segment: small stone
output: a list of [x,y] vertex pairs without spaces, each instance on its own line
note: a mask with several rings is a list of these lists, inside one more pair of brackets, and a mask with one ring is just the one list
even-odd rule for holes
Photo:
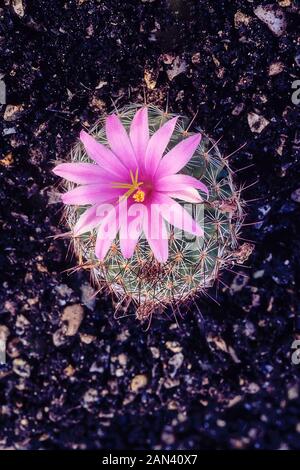
[[284,64],[281,62],[274,62],[269,65],[268,75],[270,76],[274,76],[280,74],[284,69]]
[[103,366],[98,364],[96,360],[91,366],[89,370],[91,371],[89,372],[102,373],[104,372],[104,368]]
[[71,364],[69,365],[64,369],[64,373],[67,377],[71,377],[73,376],[75,372],[75,369]]
[[232,111],[232,115],[237,116],[239,116],[244,109],[245,108],[245,104],[243,103],[238,103],[234,108]]
[[20,358],[17,358],[13,360],[13,370],[17,375],[21,377],[26,378],[30,377],[31,372],[31,368],[30,366],[24,359]]
[[167,69],[167,75],[170,81],[172,81],[176,76],[185,72],[187,68],[187,63],[183,59],[178,56],[179,57],[176,57],[172,65],[172,69],[171,67],[168,71]]
[[245,326],[244,332],[247,337],[252,337],[256,331],[255,326],[252,322],[248,321],[246,321]]
[[5,344],[10,334],[10,332],[7,326],[3,325],[0,325],[0,341],[4,342]]
[[249,384],[247,388],[247,392],[252,394],[256,394],[260,389],[259,385],[253,382]]
[[171,377],[167,377],[163,384],[163,385],[166,389],[170,389],[176,387],[178,387],[180,384],[180,380],[178,379],[172,379]]
[[82,306],[79,304],[74,304],[66,307],[63,312],[62,319],[61,317],[62,322],[67,324],[67,328],[65,334],[67,336],[74,336],[77,332],[83,319],[84,314],[84,310]]
[[107,81],[103,81],[101,79],[95,89],[98,90],[102,88],[108,84],[108,83]]
[[291,0],[280,0],[279,1],[278,0],[279,6],[283,7],[287,7],[291,6]]
[[255,279],[258,279],[263,277],[265,272],[263,268],[262,270],[255,271],[253,275],[254,280]]
[[174,368],[174,370],[172,374],[173,377],[182,365],[184,360],[184,355],[180,352],[175,354],[174,355],[168,362],[168,364]]
[[253,133],[257,133],[259,134],[269,125],[269,121],[262,116],[257,114],[251,111],[248,115],[248,123],[250,128]]
[[25,315],[20,314],[18,316],[17,314],[16,325],[16,331],[18,335],[23,335],[26,330],[30,324],[29,320],[24,316]]
[[221,427],[222,428],[226,426],[226,421],[219,419],[218,419],[216,423],[218,427]]
[[287,25],[285,13],[279,8],[273,4],[269,4],[265,5],[260,5],[254,9],[254,14],[263,22],[264,22],[273,33],[274,34],[279,37],[285,32]]
[[167,445],[171,445],[175,443],[175,438],[174,434],[168,431],[164,431],[161,436],[161,440]]
[[174,61],[176,56],[173,54],[166,53],[161,56],[161,58],[164,64],[169,65],[171,65]]
[[134,377],[131,382],[131,390],[136,393],[137,392],[146,386],[148,382],[148,380],[147,376],[143,374],[139,374]]
[[158,348],[154,347],[150,347],[150,350],[154,359],[158,359],[160,356],[160,352]]
[[23,109],[23,105],[7,105],[4,113],[4,117],[3,117],[5,121],[9,121],[9,122],[17,120],[20,116],[20,115],[24,108]]
[[80,286],[81,291],[81,300],[82,304],[86,306],[89,310],[93,311],[96,301],[96,292],[89,283],[85,283]]
[[192,59],[191,59],[193,64],[200,64],[201,60],[201,56],[200,52],[196,52],[198,53],[193,54]]
[[83,397],[83,403],[86,408],[89,408],[90,406],[91,405],[98,402],[99,398],[98,392],[96,389],[90,388],[85,393]]
[[299,395],[299,389],[298,384],[292,385],[294,386],[289,387],[287,395],[289,400],[293,400],[298,399]]
[[166,343],[166,347],[170,350],[175,353],[181,352],[182,350],[182,348],[178,342],[174,341],[167,341]]
[[16,133],[16,129],[13,127],[9,127],[11,128],[7,128],[3,129],[3,136],[6,136],[11,135]]
[[295,202],[300,203],[300,188],[296,189],[291,195],[291,199]]
[[14,160],[12,152],[8,152],[4,157],[5,158],[0,159],[0,165],[7,167],[11,166],[13,164]]
[[65,284],[60,284],[55,287],[55,291],[57,292],[60,297],[70,297],[72,295],[73,291],[72,289]]
[[242,26],[243,25],[248,26],[252,19],[253,18],[240,11],[237,11],[234,16],[234,22],[235,28],[238,28]]
[[17,357],[19,357],[20,353],[21,346],[21,342],[20,338],[13,338],[12,340],[8,342],[7,347],[7,354],[13,359]]
[[144,78],[146,85],[149,90],[154,90],[156,86],[159,71],[155,69],[146,67],[144,71]]
[[67,342],[67,337],[66,339],[65,333],[62,327],[56,331],[55,332],[52,337],[53,341],[53,343],[56,347],[60,347],[61,346]]
[[94,341],[96,340],[96,336],[91,335],[84,333],[80,333],[79,336],[80,334],[80,339],[82,343],[86,344],[90,344]]
[[23,2],[22,0],[12,0],[12,6],[15,12],[19,17],[23,17],[25,13]]
[[127,365],[128,358],[127,358],[126,354],[122,353],[118,355],[118,361],[121,366],[124,367]]

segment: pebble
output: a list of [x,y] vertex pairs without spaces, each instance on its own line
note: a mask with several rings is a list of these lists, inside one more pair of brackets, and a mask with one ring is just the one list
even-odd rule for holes
[[260,115],[253,112],[248,113],[248,123],[250,128],[253,133],[257,133],[259,134],[269,125],[269,121],[267,119]]
[[292,0],[278,0],[279,5],[282,7],[287,7],[291,6]]
[[184,60],[177,56],[173,63],[171,68],[168,70],[167,71],[167,75],[170,81],[172,81],[176,76],[185,72],[187,68],[187,64]]
[[298,399],[299,395],[299,389],[298,384],[296,384],[292,386],[288,389],[288,398],[289,400],[293,400]]
[[56,331],[55,332],[52,337],[53,341],[53,343],[56,347],[60,347],[61,346],[67,342],[67,339],[64,332],[63,328],[61,328]]
[[263,22],[264,22],[273,33],[275,35],[279,37],[285,32],[287,25],[285,13],[279,8],[275,5],[271,4],[261,5],[254,9],[254,14]]
[[84,333],[80,333],[80,339],[82,343],[86,344],[90,344],[94,341],[96,340],[96,336],[91,335]]
[[79,304],[73,304],[73,305],[66,306],[63,312],[62,319],[61,317],[62,322],[66,322],[67,326],[66,333],[65,331],[66,336],[74,336],[77,332],[80,326],[83,319],[84,314],[84,310],[82,306]]
[[281,73],[284,69],[284,64],[281,62],[274,62],[269,65],[268,75],[271,76],[275,76]]
[[23,17],[25,13],[23,2],[22,0],[12,0],[12,5],[13,9],[15,12],[19,17]]
[[10,335],[10,331],[9,331],[8,327],[7,327],[4,325],[0,325],[0,341],[6,342],[9,335]]
[[16,332],[19,336],[23,335],[30,324],[29,320],[23,315],[21,314],[19,315],[17,315],[16,324]]
[[166,344],[167,349],[171,350],[172,352],[177,353],[182,351],[182,348],[178,342],[174,341],[167,341]]
[[198,53],[193,54],[192,59],[191,59],[193,64],[200,64],[201,60],[201,56],[200,52],[196,52]]
[[97,389],[91,388],[85,392],[85,393],[83,397],[83,403],[86,408],[87,408],[91,405],[98,402],[99,398],[98,392]]
[[85,283],[80,286],[81,291],[81,300],[82,304],[86,306],[89,310],[93,311],[96,301],[96,292],[93,288],[89,283]]
[[173,372],[172,375],[174,377],[178,370],[182,365],[184,360],[184,356],[181,352],[174,354],[174,356],[172,356],[168,362],[169,365],[175,368]]
[[134,377],[131,382],[131,390],[136,393],[137,392],[146,386],[148,382],[148,380],[147,376],[143,374],[139,374]]
[[118,355],[118,361],[121,366],[125,367],[127,365],[128,359],[126,354],[122,353]]
[[75,373],[76,370],[71,364],[67,366],[64,370],[64,374],[68,377],[72,377]]
[[26,378],[30,377],[31,372],[31,368],[30,366],[24,359],[20,358],[17,358],[13,360],[13,370],[17,375],[21,377]]
[[265,272],[263,268],[262,270],[258,270],[254,272],[253,277],[254,279],[258,279],[263,277]]
[[23,110],[24,109],[22,105],[7,105],[5,109],[4,116],[3,115],[4,120],[9,122],[17,120],[20,116],[20,115]]
[[150,350],[154,359],[158,359],[160,356],[160,352],[158,348],[154,347],[150,347]]
[[237,11],[234,16],[234,22],[235,28],[238,28],[242,26],[243,25],[248,26],[252,19],[251,17],[240,11]]
[[245,104],[243,103],[238,103],[234,108],[232,111],[232,115],[237,116],[239,116],[241,114],[245,107]]
[[291,195],[291,199],[295,202],[300,203],[300,188],[296,189]]
[[174,434],[170,431],[164,431],[161,435],[161,440],[167,445],[173,445],[175,442],[175,438]]
[[256,394],[260,389],[259,385],[253,382],[249,384],[247,388],[247,392],[251,394]]

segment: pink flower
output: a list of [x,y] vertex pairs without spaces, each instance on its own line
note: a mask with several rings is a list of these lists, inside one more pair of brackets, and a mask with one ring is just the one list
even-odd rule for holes
[[198,236],[203,236],[203,230],[183,207],[173,199],[196,203],[203,202],[198,190],[208,193],[207,187],[194,177],[177,173],[189,162],[200,142],[201,134],[195,134],[184,139],[164,155],[166,149],[176,125],[177,117],[166,122],[151,136],[149,135],[148,118],[148,109],[144,107],[137,111],[131,123],[129,137],[117,115],[109,115],[106,120],[106,134],[110,149],[98,142],[86,132],[81,131],[80,138],[89,157],[96,163],[64,163],[57,166],[53,170],[55,174],[80,185],[62,195],[62,202],[69,205],[91,205],[80,217],[74,228],[74,235],[78,236],[98,226],[95,254],[100,260],[104,259],[115,237],[119,234],[121,252],[126,259],[132,256],[139,238],[143,232],[156,259],[160,262],[165,262],[168,257],[168,234],[166,222]]

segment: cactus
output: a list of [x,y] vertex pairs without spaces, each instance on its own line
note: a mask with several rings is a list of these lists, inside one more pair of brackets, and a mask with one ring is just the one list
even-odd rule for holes
[[[156,261],[146,240],[142,237],[138,243],[133,255],[130,259],[125,259],[121,253],[118,239],[115,240],[104,260],[100,262],[95,255],[96,230],[74,238],[71,231],[85,208],[76,206],[65,206],[64,213],[65,224],[69,227],[75,252],[79,260],[79,267],[90,270],[92,281],[99,290],[106,288],[116,299],[116,310],[134,303],[137,319],[144,320],[155,311],[160,312],[169,307],[176,308],[183,303],[206,291],[218,277],[221,270],[236,263],[242,263],[252,251],[248,244],[239,245],[239,235],[244,221],[244,204],[241,198],[241,192],[235,185],[232,171],[226,159],[222,156],[216,143],[202,133],[202,142],[182,173],[195,177],[205,183],[209,190],[209,198],[201,204],[190,204],[190,210],[193,216],[204,228],[204,238],[182,234],[170,227],[169,257],[166,263],[160,263]],[[190,121],[185,117],[180,117],[168,148],[169,149],[181,141],[183,137],[201,131],[200,129],[190,130]],[[150,132],[157,130],[162,124],[174,116],[150,104],[148,110]],[[118,115],[127,130],[139,106],[131,105],[118,111]],[[78,143],[71,152],[71,162],[89,162],[90,160],[82,144]],[[91,129],[90,134],[103,144],[107,145],[103,118]],[[69,190],[74,187],[74,183],[64,183]]]

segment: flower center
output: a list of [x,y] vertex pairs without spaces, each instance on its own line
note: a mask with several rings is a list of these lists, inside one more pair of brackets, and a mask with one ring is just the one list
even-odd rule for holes
[[143,202],[145,198],[145,192],[139,189],[140,190],[136,190],[138,191],[132,195],[134,196],[132,196],[135,201],[139,203]]
[[127,189],[126,193],[122,196],[120,198],[120,202],[125,199],[128,199],[131,195],[135,201],[138,202],[143,202],[145,198],[145,192],[139,189],[142,184],[143,186],[143,182],[139,182],[138,179],[138,170],[137,168],[135,173],[134,175],[131,169],[130,171],[131,183],[127,183],[113,182],[112,185],[113,188],[123,189]]

